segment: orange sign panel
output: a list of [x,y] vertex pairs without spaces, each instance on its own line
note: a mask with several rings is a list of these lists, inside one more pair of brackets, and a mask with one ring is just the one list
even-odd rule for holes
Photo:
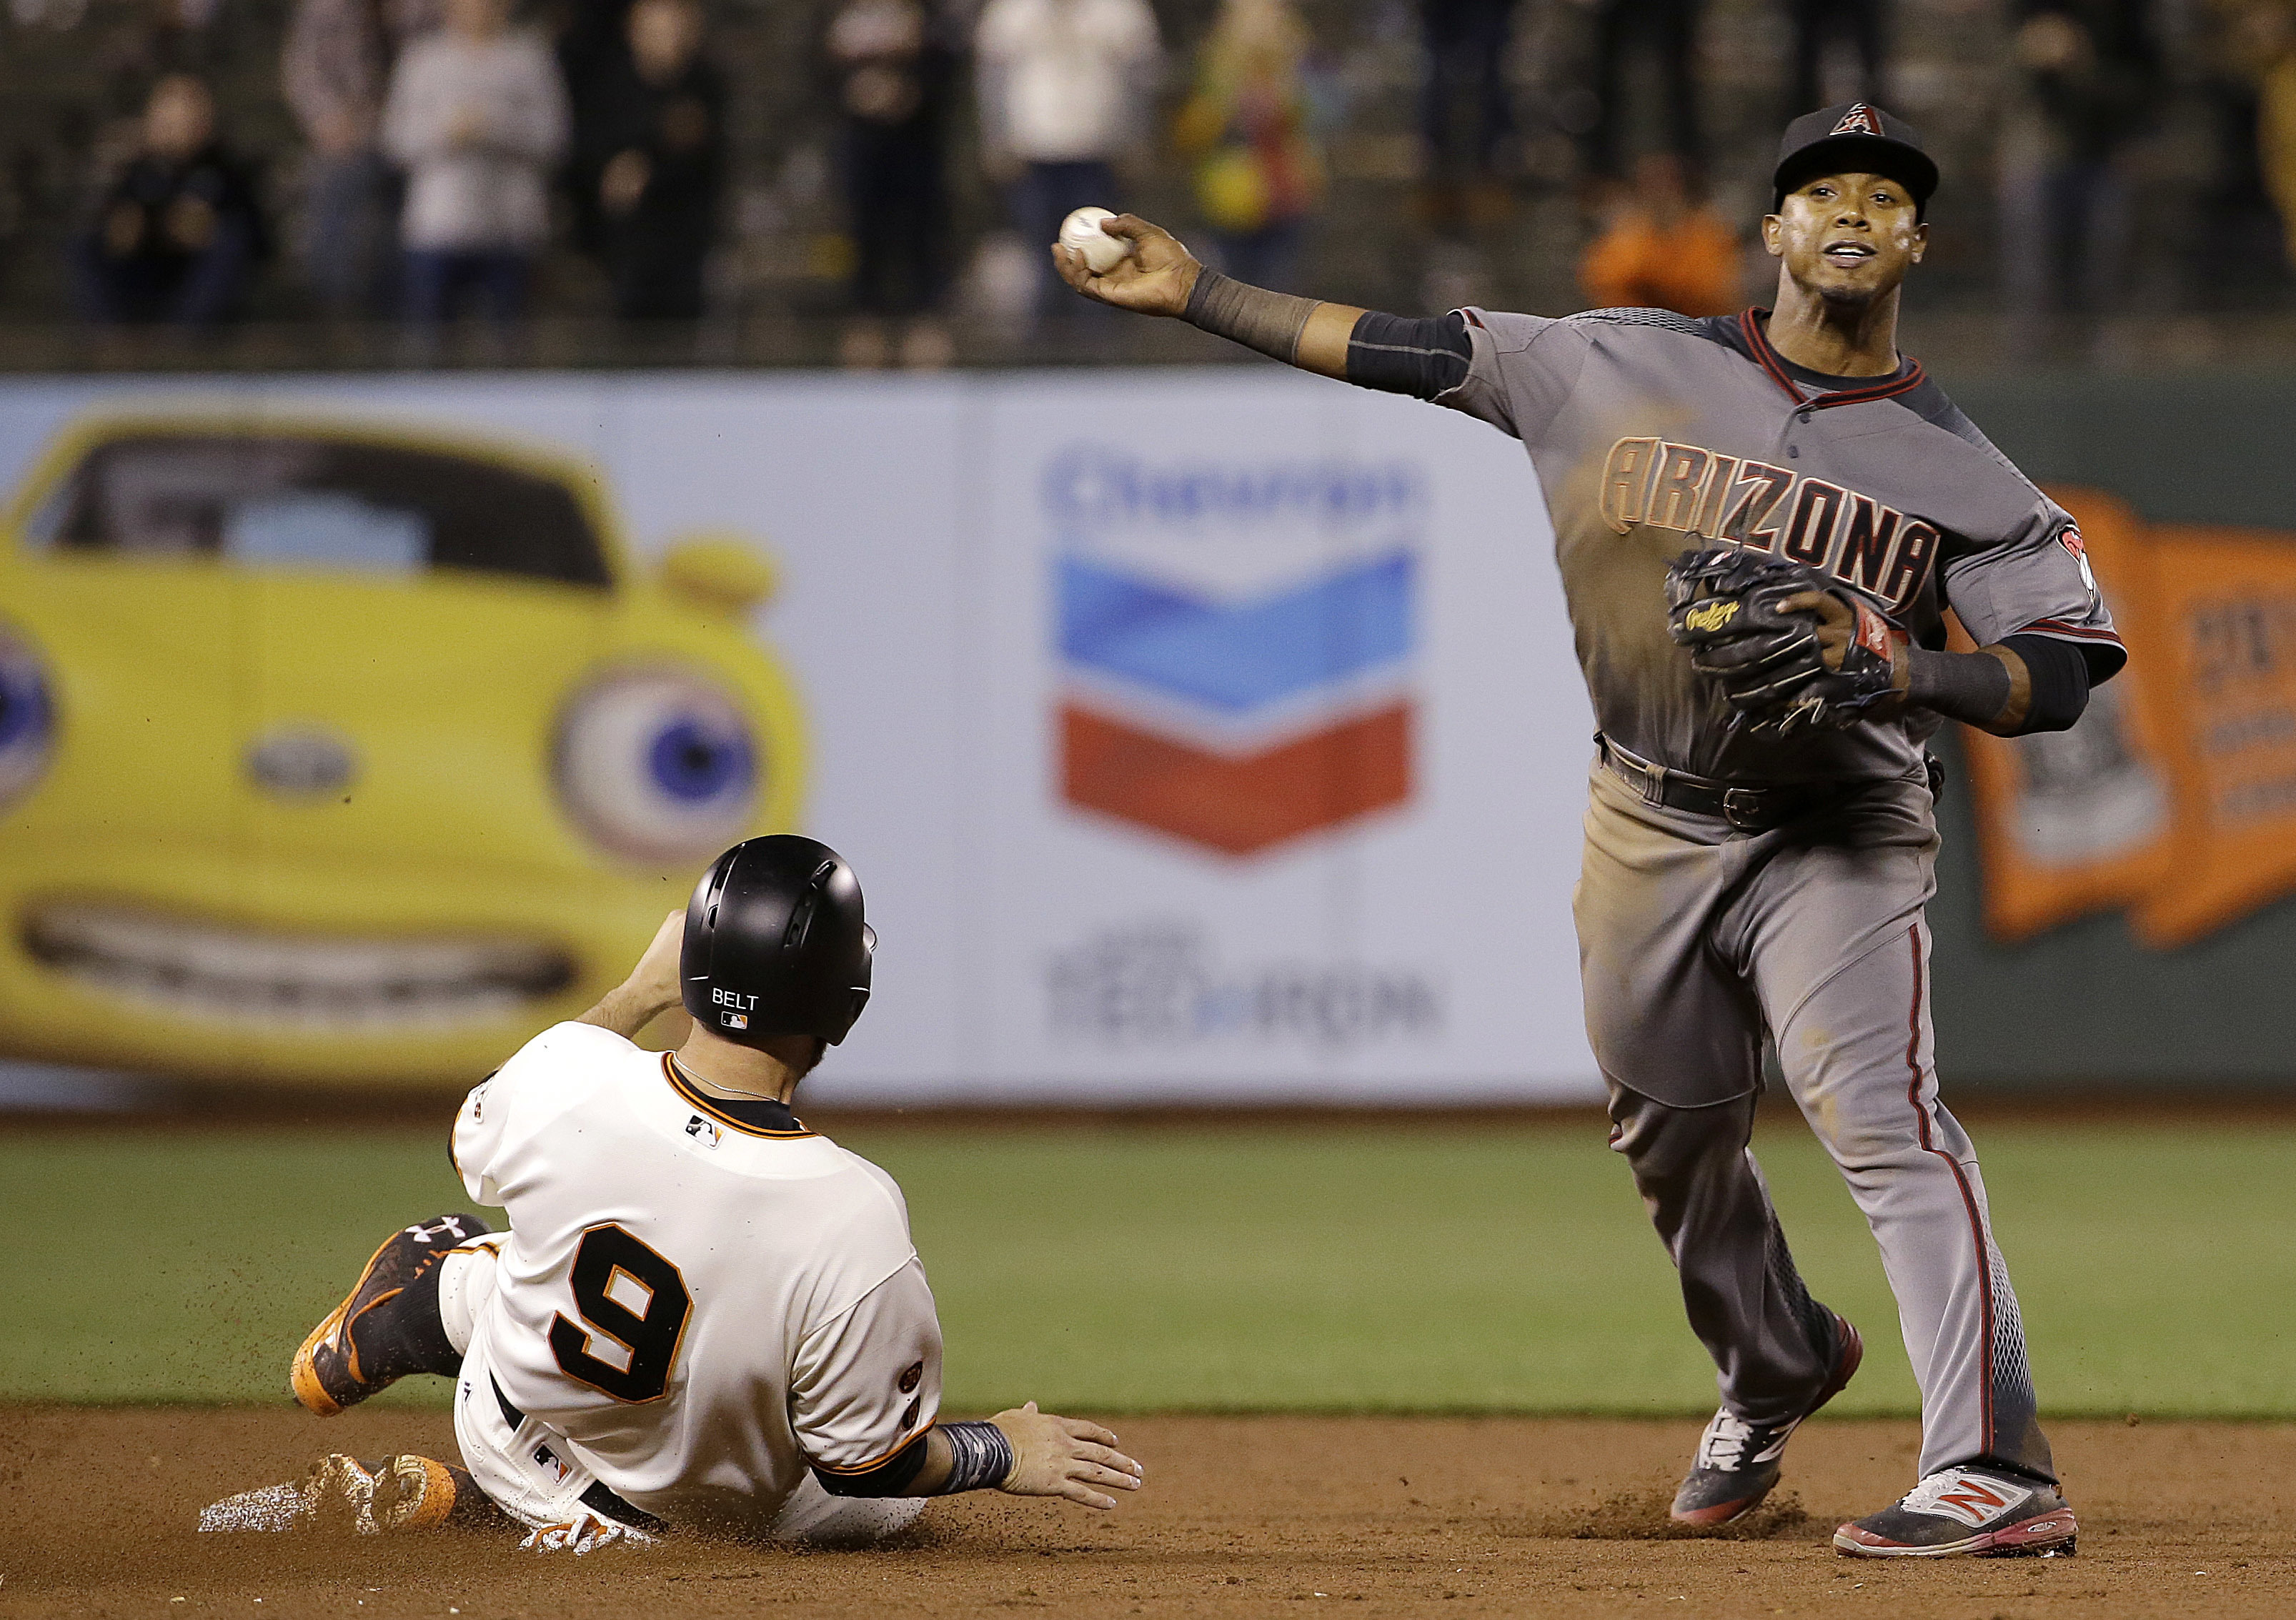
[[2158,661],[2161,676],[2144,688],[2175,781],[2172,870],[2136,907],[2131,920],[2140,939],[2163,948],[2189,943],[2296,888],[2296,543],[2274,531],[2155,525],[2148,540],[2156,558],[2149,611],[2156,626],[2143,655]]
[[[2075,517],[2086,554],[2131,652],[2131,662],[2116,678],[2093,691],[2083,718],[2069,731],[2005,739],[1964,730],[1984,876],[1984,918],[1988,933],[2006,943],[2026,938],[2087,913],[2140,902],[2167,880],[2177,855],[2172,827],[2171,765],[2157,729],[2166,717],[2145,698],[2165,675],[2154,653],[2156,608],[2147,532],[2138,516],[2115,497],[2083,489],[2055,489],[2050,493]],[[1956,626],[1956,647],[1971,646]]]

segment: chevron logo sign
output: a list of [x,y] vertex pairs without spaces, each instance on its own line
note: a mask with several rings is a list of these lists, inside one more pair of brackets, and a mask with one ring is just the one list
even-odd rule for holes
[[1054,581],[1062,687],[1057,719],[1062,792],[1067,803],[1233,856],[1246,856],[1404,803],[1412,796],[1414,700],[1409,686],[1424,483],[1413,467],[1349,462],[1153,464],[1117,450],[1086,446],[1057,457],[1046,481],[1046,503],[1059,540]]

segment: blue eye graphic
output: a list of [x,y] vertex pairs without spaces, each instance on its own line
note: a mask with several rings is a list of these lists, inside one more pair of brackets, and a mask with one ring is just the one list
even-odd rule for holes
[[708,804],[734,790],[746,790],[754,777],[754,765],[748,738],[739,731],[716,726],[704,719],[688,716],[675,721],[660,728],[649,752],[649,765],[655,785],[671,798],[684,805]]
[[43,662],[30,645],[5,629],[0,627],[0,806],[14,801],[38,781],[52,754],[55,727],[53,700]]
[[560,724],[554,761],[556,786],[571,816],[597,844],[623,857],[651,862],[684,862],[710,857],[747,832],[760,798],[761,771],[750,723],[727,693],[703,678],[675,671],[645,671],[611,675],[587,686],[569,704]]

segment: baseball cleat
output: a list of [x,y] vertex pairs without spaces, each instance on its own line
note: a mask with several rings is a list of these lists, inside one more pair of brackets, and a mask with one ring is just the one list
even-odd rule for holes
[[2077,1551],[2078,1520],[2055,1487],[2000,1473],[1956,1467],[1931,1474],[1892,1507],[1838,1527],[1833,1543],[1843,1556],[1878,1558],[2070,1556]]
[[372,1517],[379,1531],[390,1534],[433,1530],[472,1518],[473,1510],[488,1507],[468,1474],[449,1465],[419,1455],[403,1454],[386,1459],[377,1473],[373,1491]]
[[1798,1414],[1775,1424],[1751,1424],[1722,1408],[1702,1434],[1691,1471],[1682,1481],[1669,1512],[1676,1523],[1699,1528],[1717,1528],[1729,1524],[1756,1509],[1779,1481],[1783,1449],[1799,1424],[1823,1407],[1848,1384],[1862,1362],[1862,1338],[1853,1325],[1837,1313],[1830,1313],[1836,1329],[1836,1356],[1833,1373],[1809,1405]]
[[308,1336],[291,1362],[291,1386],[299,1403],[316,1415],[331,1416],[381,1391],[405,1373],[404,1356],[394,1356],[388,1324],[365,1321],[369,1314],[395,1297],[454,1248],[491,1229],[473,1215],[444,1215],[395,1231],[373,1254],[348,1297]]
[[406,1453],[368,1462],[341,1454],[331,1454],[312,1466],[299,1487],[299,1525],[325,1533],[366,1535],[427,1531],[492,1516],[493,1512],[466,1473],[427,1458]]
[[380,1528],[372,1513],[377,1477],[386,1462],[365,1462],[344,1454],[329,1454],[313,1466],[300,1485],[301,1516],[306,1524],[323,1532],[374,1534]]

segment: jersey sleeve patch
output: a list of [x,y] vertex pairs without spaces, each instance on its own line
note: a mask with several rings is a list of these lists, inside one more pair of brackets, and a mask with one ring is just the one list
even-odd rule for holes
[[2013,634],[2032,634],[2071,641],[2099,650],[2089,660],[2093,679],[2105,679],[2125,662],[2125,650],[2114,626],[2077,525],[2062,509],[2044,496],[2037,499],[2025,520],[2008,534],[1971,545],[1948,559],[1944,570],[1945,596],[1979,645],[1998,643]]
[[[808,1463],[827,1489],[832,1478],[882,1484],[902,1469],[901,1456],[936,1420],[940,1395],[941,1339],[932,1298],[921,1266],[913,1257],[856,1303],[802,1337],[790,1386],[791,1423]],[[903,1488],[922,1465],[922,1448],[898,1484]],[[897,1490],[843,1491],[848,1494],[898,1494]]]

